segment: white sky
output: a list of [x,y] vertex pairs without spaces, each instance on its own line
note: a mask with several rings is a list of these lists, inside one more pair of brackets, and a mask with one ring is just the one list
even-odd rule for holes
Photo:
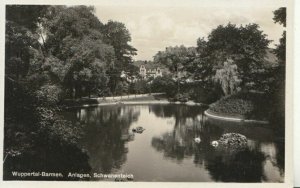
[[[230,22],[238,25],[242,24],[255,23],[259,24],[264,33],[267,34],[269,39],[275,41],[269,46],[273,48],[278,42],[283,30],[283,26],[273,23],[273,11],[280,7],[285,5],[283,0],[208,0],[189,0],[183,1],[175,0],[171,1],[167,0],[155,1],[151,2],[147,0],[141,1],[128,0],[126,1],[112,1],[104,3],[95,6],[96,10],[96,15],[104,24],[109,20],[119,21],[125,23],[128,29],[131,34],[132,40],[131,44],[138,50],[138,55],[133,59],[142,60],[152,60],[152,58],[158,51],[163,50],[168,46],[174,46],[182,44],[186,46],[196,46],[196,42],[199,37],[207,37],[211,30],[215,28],[220,24],[224,25]],[[137,4],[137,2],[142,2],[142,4]]]

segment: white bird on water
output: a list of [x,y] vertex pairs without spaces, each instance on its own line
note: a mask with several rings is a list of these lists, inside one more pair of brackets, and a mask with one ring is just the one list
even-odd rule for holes
[[201,142],[201,138],[200,137],[197,137],[193,140],[197,143],[200,143]]
[[218,141],[212,141],[211,144],[213,147],[217,147],[218,145]]

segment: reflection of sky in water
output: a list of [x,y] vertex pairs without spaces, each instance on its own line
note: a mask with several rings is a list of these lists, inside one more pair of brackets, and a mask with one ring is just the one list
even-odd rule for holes
[[[284,164],[277,165],[278,151],[284,152],[284,149],[278,150],[278,145],[274,141],[274,134],[269,130],[258,127],[244,128],[247,126],[220,122],[203,122],[202,109],[198,107],[190,107],[182,105],[143,105],[133,106],[109,106],[78,110],[76,115],[79,120],[85,123],[85,135],[82,140],[82,145],[88,152],[90,157],[89,162],[93,171],[97,172],[116,173],[130,173],[135,175],[135,181],[194,181],[205,182],[209,181],[254,182],[266,181],[269,182],[275,182],[282,181],[284,175],[280,173]],[[249,138],[247,151],[231,153],[222,152],[210,146],[210,142],[219,138],[222,134],[229,132],[235,132],[243,134]],[[131,129],[140,126],[146,129],[142,134],[133,133]],[[194,141],[195,137],[201,137],[201,143],[197,145]]]
[[[133,127],[142,126],[147,129],[141,134],[136,134],[134,141],[128,143],[129,152],[127,155],[127,160],[120,172],[125,172],[134,174],[136,179],[141,179],[145,181],[174,181],[175,178],[177,182],[178,181],[184,181],[186,177],[191,181],[210,181],[210,177],[208,172],[204,169],[199,168],[195,166],[191,157],[181,160],[183,161],[170,160],[160,153],[155,150],[151,145],[152,139],[154,137],[162,137],[163,134],[166,133],[171,136],[174,128],[174,117],[170,118],[157,118],[153,113],[149,113],[147,108],[141,109],[141,114],[138,121],[133,123],[130,127],[130,131]],[[175,140],[183,141],[179,134],[175,134]],[[167,123],[169,122],[173,122],[173,124]]]

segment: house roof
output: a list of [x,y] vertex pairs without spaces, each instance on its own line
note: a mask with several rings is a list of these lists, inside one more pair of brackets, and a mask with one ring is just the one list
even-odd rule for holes
[[135,61],[133,64],[139,68],[140,68],[141,65],[144,65],[146,69],[155,69],[159,67],[161,69],[165,69],[165,66],[160,64],[154,63],[151,61]]

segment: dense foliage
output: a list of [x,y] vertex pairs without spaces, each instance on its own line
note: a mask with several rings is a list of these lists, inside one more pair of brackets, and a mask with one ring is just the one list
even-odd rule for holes
[[158,77],[153,80],[151,85],[153,93],[154,92],[165,92],[168,97],[171,97],[175,95],[176,93],[176,82],[169,76],[164,76],[162,77]]
[[[269,95],[273,102],[272,115],[273,118],[271,119],[272,123],[279,124],[280,126],[278,127],[282,133],[284,133],[285,117],[285,88],[286,81],[285,83],[286,73],[286,31],[284,31],[278,45],[276,47],[274,51],[278,59],[279,63],[279,65],[272,70],[271,73],[273,77],[273,81],[270,85],[270,90]],[[274,17],[273,19],[276,24],[277,22],[281,24],[285,27],[286,25],[286,7],[282,7],[274,11]]]
[[[167,66],[177,82],[183,82],[188,79],[193,81],[199,84],[194,84],[195,87],[208,93],[216,92],[213,96],[220,96],[220,92],[217,88],[222,88],[222,95],[228,95],[233,94],[241,90],[255,90],[264,91],[269,89],[269,81],[263,82],[259,80],[268,80],[270,70],[266,67],[266,55],[270,41],[264,33],[260,29],[258,24],[251,24],[238,26],[230,23],[226,25],[221,25],[211,31],[206,40],[202,38],[197,39],[197,47],[190,47],[188,48],[183,46],[167,47],[165,51],[159,51],[154,57],[154,62]],[[194,96],[198,95],[192,91],[187,91],[183,89],[179,83],[177,83],[177,93],[190,93]]]
[[[54,152],[63,151],[71,151],[75,154],[70,159],[85,163],[80,160],[86,160],[85,154],[77,146],[77,142],[81,135],[81,124],[73,124],[60,116],[61,107],[59,105],[66,97],[79,97],[104,92],[109,93],[111,89],[115,92],[116,86],[108,87],[109,80],[119,75],[121,64],[125,66],[131,63],[131,55],[134,55],[136,50],[127,43],[131,40],[129,32],[122,23],[110,21],[106,24],[101,23],[95,15],[93,7],[79,6],[58,6],[8,5],[6,10],[5,67],[5,159],[14,164],[13,159],[26,157],[39,158],[34,152],[39,151],[41,156]],[[112,69],[116,75],[108,74]],[[120,80],[115,80],[116,84],[120,84]],[[18,168],[18,163],[11,166]],[[41,164],[45,168],[50,166]],[[122,87],[122,92],[127,88]],[[4,167],[9,169],[9,164]],[[120,63],[115,67],[116,62]],[[57,147],[54,151],[53,146]]]
[[268,118],[269,116],[270,110],[269,112],[270,106],[269,101],[266,95],[259,93],[243,92],[241,92],[236,94],[225,97],[210,106],[209,111],[215,113],[227,116],[239,117],[243,118],[264,120]]

